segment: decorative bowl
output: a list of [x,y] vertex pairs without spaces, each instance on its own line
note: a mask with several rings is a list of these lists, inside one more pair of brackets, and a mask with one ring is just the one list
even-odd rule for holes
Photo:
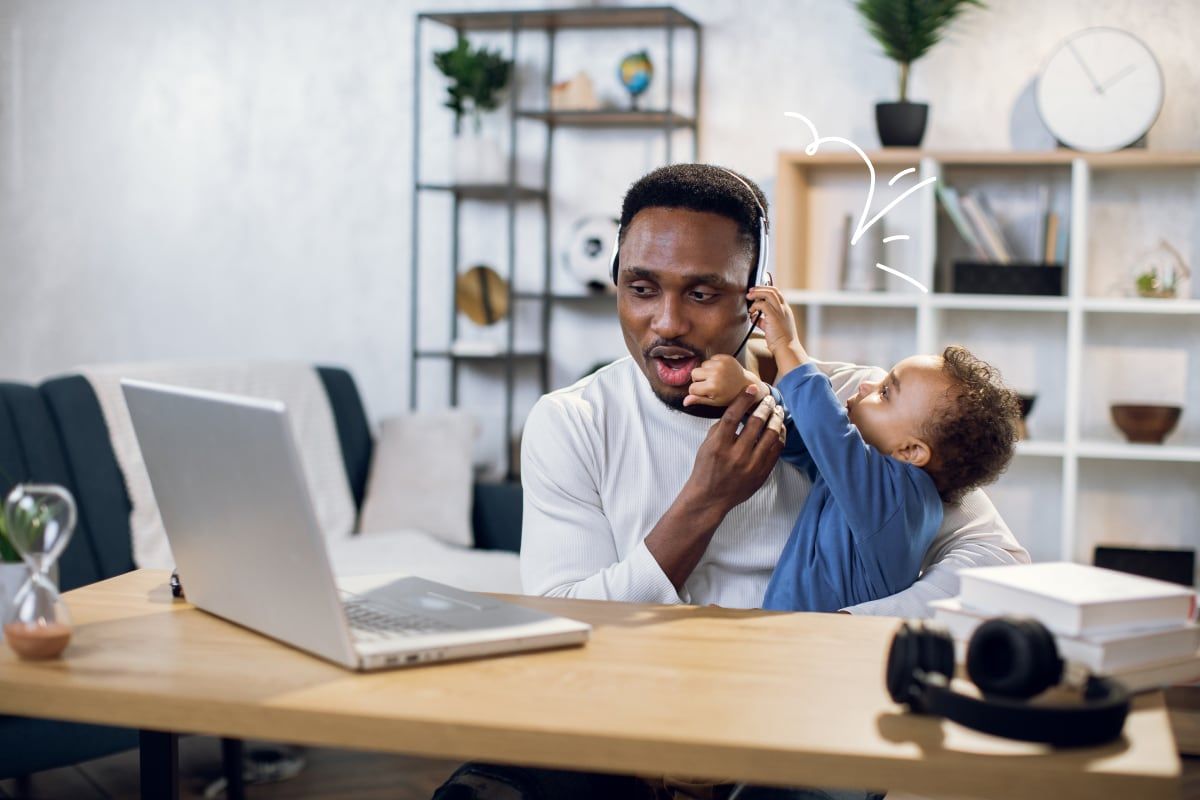
[[1126,404],[1112,404],[1110,408],[1113,421],[1130,442],[1161,444],[1168,434],[1174,429],[1180,418],[1183,408],[1174,405]]
[[1017,425],[1019,439],[1024,440],[1029,438],[1026,420],[1034,405],[1037,397],[1037,394],[1025,394],[1017,393],[1019,409],[1019,419]]

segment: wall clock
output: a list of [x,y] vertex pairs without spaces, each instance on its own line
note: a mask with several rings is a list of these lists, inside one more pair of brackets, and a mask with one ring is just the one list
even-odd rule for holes
[[1050,56],[1039,77],[1036,92],[1038,111],[1048,129],[1062,144],[1081,151],[1096,152],[1114,151],[1135,143],[1145,135],[1158,117],[1164,98],[1163,75],[1158,63],[1146,45],[1129,33],[1114,28],[1096,27],[1077,32],[1064,40]]

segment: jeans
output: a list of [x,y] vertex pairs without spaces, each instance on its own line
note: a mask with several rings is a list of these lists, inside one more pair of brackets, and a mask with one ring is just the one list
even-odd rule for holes
[[[674,800],[671,794],[643,779],[636,777],[472,763],[468,763],[459,768],[434,794],[432,800],[567,800]],[[819,789],[803,788],[790,789],[740,785],[717,787],[712,800],[883,800],[883,793],[860,790]]]

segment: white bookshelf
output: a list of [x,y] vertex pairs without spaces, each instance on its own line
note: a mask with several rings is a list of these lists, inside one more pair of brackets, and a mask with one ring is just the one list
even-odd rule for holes
[[[912,236],[899,247],[885,244],[886,263],[911,275],[933,290],[927,294],[889,277],[881,291],[840,291],[842,216],[860,212],[868,177],[864,165],[851,153],[781,154],[774,217],[777,281],[797,312],[810,349],[821,358],[887,365],[913,352],[936,352],[957,341],[998,366],[1016,389],[1038,395],[1029,419],[1030,438],[1019,443],[1011,470],[989,492],[1011,527],[1037,560],[1064,558],[1087,562],[1095,544],[1200,548],[1200,280],[1196,274],[1177,300],[1128,297],[1132,263],[1151,241],[1164,236],[1183,253],[1195,274],[1200,266],[1200,153],[1125,152],[1101,155],[1069,153],[937,153],[897,149],[870,154],[878,175],[874,208],[879,209],[911,182],[887,187],[889,176],[913,166],[915,180],[933,175],[955,187],[982,189],[1004,223],[1007,208],[1019,209],[1004,230],[1017,241],[1033,227],[1018,220],[1033,205],[1055,209],[1070,233],[1063,296],[956,294],[943,291],[948,261],[968,254],[930,189],[917,192],[888,216],[893,227],[865,234],[881,236],[902,231]],[[1140,401],[1184,405],[1180,423],[1163,445],[1128,444],[1108,416],[1109,403]]]

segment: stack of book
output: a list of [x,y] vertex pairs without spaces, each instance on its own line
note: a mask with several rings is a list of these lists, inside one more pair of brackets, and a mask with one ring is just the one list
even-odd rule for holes
[[961,194],[954,188],[939,181],[934,188],[941,204],[960,236],[971,248],[973,257],[983,263],[1009,264],[1015,261],[1049,264],[1065,264],[1067,254],[1067,232],[1057,213],[1049,209],[1049,191],[1045,189],[1037,222],[1039,227],[1034,238],[1036,252],[1030,253],[1028,258],[1018,258],[1013,242],[1007,237],[999,220],[982,191],[973,191]]
[[1046,626],[1054,635],[1061,659],[1084,668],[1091,674],[1115,677],[1133,692],[1200,681],[1200,628],[1191,621],[1196,607],[1194,590],[1184,586],[1095,567],[1058,562],[962,570],[959,597],[931,602],[935,620],[946,626],[962,650],[977,626],[987,619],[1000,616],[1032,617]]

